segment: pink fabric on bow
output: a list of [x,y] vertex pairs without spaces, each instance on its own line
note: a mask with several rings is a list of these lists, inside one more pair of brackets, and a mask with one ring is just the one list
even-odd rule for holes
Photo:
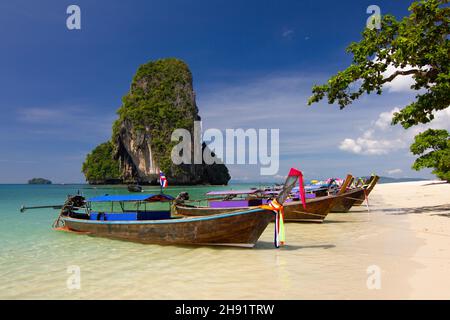
[[304,209],[306,209],[306,195],[304,187],[304,182],[303,175],[301,171],[295,168],[291,168],[289,172],[288,176],[296,176],[298,177],[299,185],[299,192],[302,203]]

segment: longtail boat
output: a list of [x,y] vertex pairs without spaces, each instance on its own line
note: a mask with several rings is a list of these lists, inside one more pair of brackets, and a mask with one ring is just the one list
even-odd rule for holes
[[[199,217],[173,217],[170,212],[170,203],[175,199],[169,195],[159,194],[117,195],[108,195],[86,199],[80,195],[69,197],[61,210],[60,214],[54,224],[55,229],[65,231],[150,244],[208,245],[220,245],[253,247],[275,214],[276,220],[275,245],[279,246],[283,241],[281,208],[298,179],[302,178],[301,172],[295,169],[291,169],[283,190],[276,199],[266,206],[232,212]],[[148,206],[157,204],[160,206],[165,203],[168,207],[163,209],[149,210]],[[92,206],[108,204],[108,209],[95,210]],[[113,209],[119,207],[119,212]],[[132,209],[130,204],[134,204]]]
[[[374,176],[369,182],[369,184],[358,188],[351,189],[341,193],[339,198],[332,207],[331,212],[342,212],[346,213],[355,205],[361,204],[367,199],[370,192],[373,188],[377,182],[379,178],[378,176]],[[340,190],[343,191],[343,189]]]
[[127,188],[129,192],[143,192],[143,190],[142,186],[138,185],[128,185]]
[[[379,176],[375,175],[372,175],[369,179],[366,185],[366,196],[368,197],[375,186],[378,182],[379,180]],[[355,201],[354,206],[362,205],[365,199],[365,197],[364,197],[359,200]]]
[[[175,209],[177,214],[185,216],[204,216],[222,213],[227,213],[242,210],[248,210],[256,206],[263,204],[267,199],[262,198],[260,194],[267,194],[268,191],[262,192],[259,190],[230,190],[228,191],[213,191],[206,194],[210,196],[226,196],[223,198],[214,198],[208,202],[208,206],[198,206],[186,204],[176,204]],[[288,222],[322,222],[326,217],[334,205],[335,201],[340,201],[341,195],[332,195],[317,197],[313,194],[305,195],[306,201],[306,206],[302,206],[302,201],[289,201],[288,199],[284,205],[284,220]],[[340,190],[346,190],[352,180],[352,176],[348,175]],[[241,195],[247,196],[244,198],[239,198],[235,201],[235,196]]]
[[[330,211],[332,205],[336,198],[336,196],[325,196],[320,198],[306,199],[306,209],[302,207],[302,201],[292,201],[284,203],[284,221],[322,222]],[[222,213],[229,213],[244,210],[250,210],[260,205],[236,207],[237,206],[225,207],[216,207],[198,206],[186,204],[176,204],[175,209],[176,213],[183,216],[207,216]]]
[[285,221],[294,222],[323,222],[326,217],[330,211],[333,204],[336,200],[336,196],[331,195],[312,199],[306,199],[306,210],[302,205],[301,201],[296,201],[290,202],[285,204],[284,209],[285,217]]
[[323,221],[331,211],[335,207],[336,203],[340,202],[343,194],[350,184],[352,183],[353,179],[352,175],[347,175],[347,176],[337,194],[333,195],[323,196],[312,199],[308,199],[306,202],[306,209],[302,207],[300,202],[296,201],[288,203],[284,206],[285,216],[285,221],[313,222],[323,222]]

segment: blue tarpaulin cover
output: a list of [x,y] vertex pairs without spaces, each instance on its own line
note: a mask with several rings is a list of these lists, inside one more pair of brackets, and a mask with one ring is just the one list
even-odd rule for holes
[[86,201],[91,202],[133,202],[144,201],[148,202],[157,201],[169,201],[174,199],[172,196],[163,194],[132,194],[128,195],[107,195],[95,197],[91,198]]
[[91,212],[90,216],[90,220],[111,221],[125,221],[148,220],[157,220],[170,219],[171,215],[170,211],[149,211],[145,212],[134,212],[112,213],[105,213]]

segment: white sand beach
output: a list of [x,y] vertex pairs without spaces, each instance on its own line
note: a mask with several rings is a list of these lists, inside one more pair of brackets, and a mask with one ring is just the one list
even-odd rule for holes
[[[406,282],[409,288],[404,295],[394,290],[384,294],[382,289],[379,293],[380,298],[445,299],[450,299],[450,185],[437,181],[415,182],[387,184],[378,185],[373,193],[372,200],[375,210],[370,214],[387,216],[385,222],[389,224],[391,219],[393,225],[384,227],[390,228],[389,235],[399,240],[391,243],[392,248],[385,248],[383,254],[387,255],[393,252],[392,261],[384,267],[386,273],[390,272],[399,275],[397,281],[402,283]],[[398,220],[404,220],[402,223]]]
[[[348,213],[331,213],[323,224],[287,224],[288,246],[276,255],[279,260],[278,269],[274,274],[282,277],[283,269],[293,269],[290,273],[291,281],[295,282],[289,292],[280,298],[293,299],[450,299],[450,184],[434,181],[378,184],[370,196],[369,204],[370,213],[365,206],[355,207]],[[380,270],[381,276],[377,287],[371,280],[375,270]],[[294,254],[298,258],[292,266],[288,254]],[[271,237],[271,230],[267,230],[264,239],[269,241]],[[290,251],[289,246],[299,246],[299,250]],[[277,298],[274,294],[269,298]]]
[[[349,214],[335,213],[330,214],[323,225],[289,225],[289,237],[295,232],[303,233],[302,246],[307,246],[308,241],[334,244],[328,256],[320,258],[331,260],[320,266],[323,270],[331,269],[329,264],[333,265],[335,279],[329,279],[328,272],[319,273],[309,280],[312,291],[308,293],[299,293],[296,297],[303,298],[348,299],[450,299],[450,185],[437,181],[378,184],[369,198],[370,212],[363,206],[353,208]],[[376,267],[381,273],[379,288],[367,288],[367,281]],[[354,223],[352,227],[343,226]]]

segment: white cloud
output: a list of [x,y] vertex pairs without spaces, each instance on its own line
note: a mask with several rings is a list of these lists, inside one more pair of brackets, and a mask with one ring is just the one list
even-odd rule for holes
[[110,113],[99,114],[94,108],[84,107],[64,106],[63,105],[56,107],[36,107],[20,108],[14,111],[17,122],[26,124],[25,134],[35,137],[49,136],[53,139],[82,140],[95,141],[94,139],[101,136],[103,141],[110,138],[112,123],[117,117],[112,109]]
[[380,117],[376,120],[375,125],[376,126],[382,130],[385,130],[391,127],[391,124],[394,113],[398,112],[401,110],[399,108],[395,108],[390,111],[386,112],[382,112],[379,116]]
[[341,143],[339,147],[342,150],[347,151],[358,154],[361,153],[362,149],[363,148],[359,145],[357,143],[354,139],[346,138]]
[[37,163],[37,161],[31,160],[12,160],[4,159],[0,159],[0,162],[3,163],[13,163],[28,164]]
[[60,109],[40,108],[34,107],[29,108],[18,109],[18,116],[19,116],[18,120],[25,122],[37,123],[42,122],[46,122],[60,120],[65,118],[65,113]]
[[203,121],[203,130],[210,128],[227,129],[246,128],[257,128],[280,129],[280,154],[285,155],[297,155],[301,153],[311,153],[334,148],[339,140],[336,133],[343,137],[348,130],[347,126],[333,126],[332,123],[341,123],[349,118],[345,113],[336,108],[326,110],[318,106],[307,107],[306,103],[311,91],[314,81],[322,82],[306,75],[284,75],[265,76],[231,85],[227,84],[208,88],[198,95],[198,103]]
[[283,38],[287,38],[291,39],[292,38],[294,34],[294,30],[290,29],[287,29],[282,32],[282,36]]
[[347,138],[343,140],[339,146],[339,149],[357,154],[368,155],[379,155],[388,154],[392,150],[394,150],[403,147],[404,145],[402,141],[398,139],[394,140],[379,140],[360,137],[361,138],[353,139]]
[[402,169],[398,169],[398,168],[396,169],[388,170],[385,172],[389,175],[393,175],[400,174],[404,171]]
[[400,125],[394,126],[390,125],[393,114],[399,111],[399,108],[395,108],[390,111],[380,113],[379,117],[373,124],[372,128],[367,129],[358,138],[346,138],[340,142],[339,149],[355,154],[368,155],[384,155],[395,151],[407,149],[412,142],[415,135],[430,128],[450,130],[450,108],[440,111],[435,113],[435,119],[430,123],[415,126],[407,130],[403,129]]
[[[216,128],[220,130],[242,128],[280,128],[280,166],[279,175],[283,175],[293,166],[303,170],[305,175],[311,178],[344,175],[351,168],[354,174],[365,175],[368,166],[374,171],[384,172],[393,168],[401,168],[406,175],[424,175],[429,173],[417,173],[410,170],[412,158],[408,151],[408,147],[415,133],[413,128],[405,130],[400,126],[390,126],[391,115],[400,109],[385,106],[405,106],[414,98],[413,94],[388,94],[375,98],[363,97],[351,107],[341,110],[324,102],[308,107],[306,103],[313,85],[327,82],[328,75],[295,73],[273,73],[264,75],[242,75],[238,80],[212,84],[204,83],[198,88],[198,105],[203,121],[203,129]],[[260,180],[259,167],[252,165],[228,165],[233,177],[237,178],[246,176],[253,180]],[[440,114],[433,124],[445,122]],[[364,160],[354,154],[367,155]],[[346,152],[339,152],[339,147]]]
[[439,128],[446,129],[450,130],[450,106],[446,109],[442,110],[435,113],[435,117],[433,121],[428,125],[424,125],[424,127],[431,127],[439,129]]

